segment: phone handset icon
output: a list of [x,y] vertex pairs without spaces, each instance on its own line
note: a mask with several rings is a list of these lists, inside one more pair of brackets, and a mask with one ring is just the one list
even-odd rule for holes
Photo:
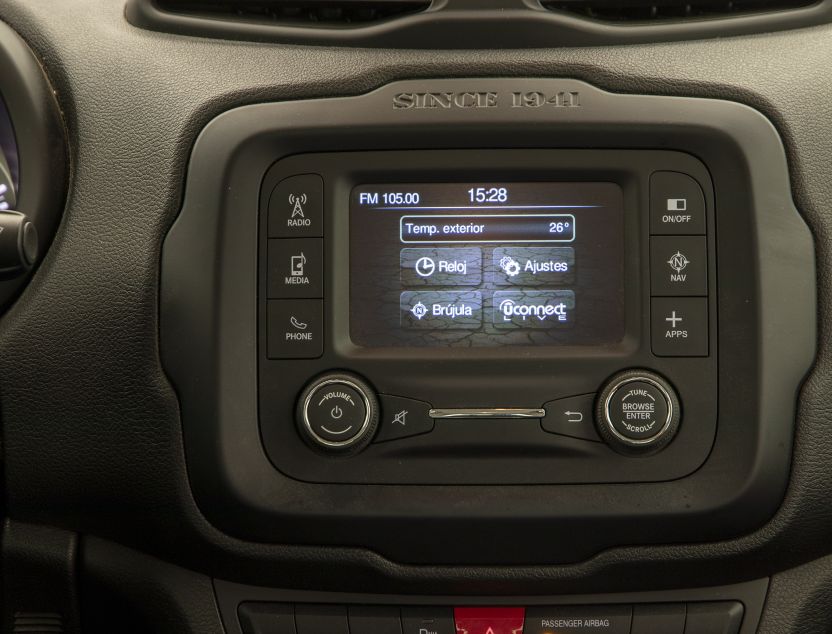
[[302,322],[298,320],[293,316],[290,317],[290,322],[292,326],[299,330],[306,330],[309,324]]

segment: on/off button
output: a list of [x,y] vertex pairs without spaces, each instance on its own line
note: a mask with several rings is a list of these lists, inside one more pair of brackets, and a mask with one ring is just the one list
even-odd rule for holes
[[365,430],[367,422],[367,408],[363,394],[345,382],[333,382],[322,384],[307,395],[303,407],[304,421],[313,435],[327,444],[333,446],[345,445]]

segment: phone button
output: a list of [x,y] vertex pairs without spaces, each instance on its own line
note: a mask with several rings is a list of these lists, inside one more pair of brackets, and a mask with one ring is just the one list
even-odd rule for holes
[[315,299],[303,299],[301,300],[269,300],[268,305],[267,326],[268,354],[269,359],[298,359],[319,358],[323,353],[323,300]]

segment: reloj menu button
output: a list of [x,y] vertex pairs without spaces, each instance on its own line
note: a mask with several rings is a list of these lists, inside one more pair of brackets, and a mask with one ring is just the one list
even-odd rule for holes
[[516,328],[533,329],[541,329],[570,327],[574,324],[575,304],[575,293],[569,289],[560,291],[496,291],[493,296],[493,323],[497,329],[512,329]]
[[290,177],[282,181],[275,187],[269,200],[268,223],[268,238],[323,237],[323,182],[320,176],[313,174],[307,174]]
[[657,172],[651,175],[650,189],[651,234],[706,234],[706,210],[705,199],[700,185],[688,175],[675,172]]
[[407,287],[420,286],[478,286],[482,281],[482,256],[480,248],[404,248],[400,255],[401,279],[402,285]]
[[401,323],[403,327],[414,329],[479,329],[482,324],[482,297],[479,291],[406,291],[400,294],[400,305]]

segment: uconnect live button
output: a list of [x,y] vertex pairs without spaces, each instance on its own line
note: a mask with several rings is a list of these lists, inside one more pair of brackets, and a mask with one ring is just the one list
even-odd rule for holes
[[541,329],[570,327],[574,324],[575,302],[575,293],[569,289],[560,291],[498,291],[493,294],[493,322],[496,328],[505,329],[523,328],[532,329]]
[[568,634],[572,633],[589,634],[629,634],[632,617],[632,608],[628,606],[591,606],[560,606],[527,608],[526,615],[524,634]]
[[525,620],[525,608],[519,607],[469,607],[465,608],[455,608],[454,615],[457,634],[522,634]]
[[482,324],[482,300],[481,293],[474,291],[406,291],[401,294],[400,301],[401,325],[406,328],[421,329],[479,329]]

